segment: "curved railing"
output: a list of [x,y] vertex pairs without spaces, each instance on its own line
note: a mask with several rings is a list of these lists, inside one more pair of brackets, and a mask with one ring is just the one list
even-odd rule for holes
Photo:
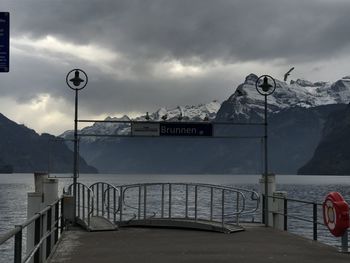
[[[76,206],[75,204],[77,218],[81,220],[85,225],[86,223],[89,228],[90,226],[90,221],[92,214],[93,216],[94,208],[94,199],[95,201],[94,192],[88,186],[82,183],[77,183],[76,186],[77,187],[76,192],[77,193],[76,198]],[[72,195],[73,193],[74,184],[72,184],[68,186],[67,192]]]
[[[95,216],[104,217],[118,226],[122,226],[136,224],[152,224],[157,220],[168,220],[165,222],[185,221],[214,223],[221,226],[222,228],[226,225],[239,225],[241,218],[251,215],[253,216],[259,207],[260,197],[258,193],[254,191],[246,189],[227,186],[209,184],[189,183],[152,183],[132,184],[115,186],[111,184],[103,182],[96,182],[89,187],[80,183],[77,184],[77,202],[76,206],[77,210],[77,217],[86,222],[89,227],[91,216]],[[71,193],[73,185],[68,187]]]
[[[135,220],[141,221],[157,219],[181,219],[186,220],[215,222],[224,225],[225,223],[238,225],[242,215],[254,214],[259,207],[260,198],[257,192],[246,189],[208,184],[188,183],[147,183],[141,184],[123,185],[119,186],[121,197],[120,195],[119,223],[128,222]],[[252,202],[249,207],[246,206],[247,196],[248,193]]]
[[111,184],[103,182],[96,182],[89,187],[94,194],[94,204],[93,215],[106,217],[110,221],[113,217],[113,222],[116,223],[116,214],[118,213],[120,205],[119,204],[120,191],[117,187]]

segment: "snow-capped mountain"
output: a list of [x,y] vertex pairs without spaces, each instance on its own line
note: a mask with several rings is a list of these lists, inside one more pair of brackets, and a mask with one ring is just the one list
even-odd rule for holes
[[[300,107],[307,108],[333,104],[347,104],[350,100],[350,76],[347,76],[333,83],[325,82],[317,82],[313,83],[306,80],[301,80],[291,81],[289,85],[288,83],[276,80],[276,91],[268,97],[268,109],[269,113],[276,113],[284,109],[287,109],[293,107]],[[255,88],[255,84],[258,77],[254,74],[251,74],[246,77],[245,82],[239,85],[233,95],[231,96],[223,103],[221,108],[217,115],[217,120],[234,121],[255,120],[259,119],[263,116],[264,104],[264,96],[260,95]]]
[[[102,172],[115,173],[212,173],[261,173],[262,145],[260,139],[247,140],[247,138],[215,139],[175,138],[171,139],[151,138],[128,138],[82,137],[80,148],[80,152],[84,158]],[[277,87],[274,93],[268,97],[269,123],[269,160],[271,172],[283,174],[295,174],[297,170],[310,160],[320,140],[328,115],[347,106],[350,100],[350,75],[339,80],[334,83],[320,82],[313,83],[306,80],[298,80],[288,83],[276,80]],[[195,106],[179,106],[171,109],[162,108],[155,112],[136,117],[133,121],[192,121],[209,120],[214,121],[250,122],[261,121],[264,110],[264,98],[255,90],[256,75],[250,73],[245,80],[222,105],[216,101]],[[130,134],[130,124],[119,122],[102,123],[98,122],[81,130],[80,134],[117,134],[121,135]],[[260,126],[252,130],[250,125],[236,129],[237,126],[220,126],[223,134],[238,134],[257,136],[262,136]],[[128,115],[121,118],[107,117],[106,120],[119,121],[130,121]],[[67,131],[61,136],[67,138],[73,135],[72,131]]]
[[[202,104],[195,106],[179,106],[172,109],[168,109],[163,107],[159,109],[155,112],[150,114],[137,117],[132,120],[134,121],[145,121],[148,119],[154,121],[160,121],[164,120],[169,121],[198,121],[206,119],[211,120],[215,119],[217,113],[221,106],[220,102],[214,101],[206,104]],[[90,126],[86,127],[79,131],[80,134],[89,135],[95,134],[106,135],[125,135],[130,134],[131,130],[130,125],[126,123],[110,122],[97,122]],[[128,116],[124,115],[124,116],[120,118],[116,117],[107,117],[104,121],[132,121]],[[73,132],[74,131],[70,130],[63,133],[60,137],[65,138],[73,138]],[[97,140],[101,139],[101,137],[87,137],[82,138],[83,141],[88,142],[93,142]]]

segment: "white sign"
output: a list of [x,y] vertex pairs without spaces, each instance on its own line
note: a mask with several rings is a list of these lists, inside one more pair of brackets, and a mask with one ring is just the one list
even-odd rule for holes
[[136,122],[133,122],[131,127],[132,136],[160,136],[160,124],[158,123]]

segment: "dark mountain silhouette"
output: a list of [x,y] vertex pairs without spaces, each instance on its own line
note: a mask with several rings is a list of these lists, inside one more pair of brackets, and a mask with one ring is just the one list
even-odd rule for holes
[[346,175],[350,175],[350,141],[349,137],[350,133],[350,104],[346,108],[332,113],[328,118],[324,126],[322,138],[313,155],[310,161],[308,162],[298,170],[298,174],[323,174]]
[[[10,172],[10,170],[17,173],[30,173],[38,171],[48,171],[58,173],[68,173],[73,171],[73,153],[66,145],[64,141],[58,139],[54,136],[47,134],[39,135],[33,130],[18,124],[5,117],[4,115],[0,114],[0,172]],[[85,161],[81,158],[79,158],[80,170],[82,172],[89,172],[94,173],[98,171],[94,167],[87,165]]]

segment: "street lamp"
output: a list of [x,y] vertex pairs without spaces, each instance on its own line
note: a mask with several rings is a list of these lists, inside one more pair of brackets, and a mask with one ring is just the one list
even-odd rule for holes
[[256,81],[255,85],[258,92],[260,94],[264,96],[264,178],[264,189],[265,195],[264,204],[265,210],[264,215],[265,225],[268,226],[269,222],[268,223],[269,218],[268,211],[269,211],[268,204],[268,168],[268,136],[267,109],[267,96],[271,95],[275,90],[276,88],[276,82],[274,78],[268,75],[261,75]]
[[[73,175],[73,186],[74,208],[74,220],[76,223],[76,210],[77,192],[77,188],[78,166],[78,135],[77,131],[78,127],[78,91],[84,89],[88,82],[88,77],[87,75],[83,70],[79,69],[74,69],[70,71],[69,71],[67,75],[66,76],[66,82],[69,87],[70,88],[75,91],[75,107],[74,130],[74,152]],[[74,77],[73,75],[74,72]]]

